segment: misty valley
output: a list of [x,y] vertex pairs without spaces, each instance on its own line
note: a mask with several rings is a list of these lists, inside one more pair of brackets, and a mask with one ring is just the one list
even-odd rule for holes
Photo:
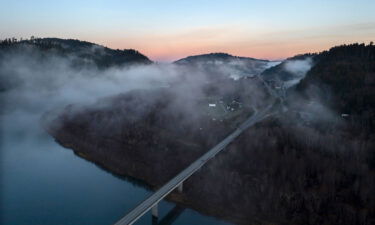
[[[273,61],[232,55],[224,53],[210,53],[191,56],[169,63],[154,62],[135,49],[115,50],[93,43],[70,39],[48,38],[34,38],[25,40],[5,39],[0,44],[1,141],[10,148],[4,155],[4,165],[17,164],[18,153],[30,164],[9,167],[16,173],[22,170],[29,181],[16,184],[27,189],[37,189],[38,173],[38,164],[51,166],[51,172],[47,186],[67,190],[80,200],[72,204],[75,212],[88,212],[74,216],[76,222],[68,220],[60,224],[113,224],[132,208],[161,187],[252,118],[263,117],[246,129],[225,148],[184,182],[182,192],[175,190],[168,195],[162,209],[176,207],[176,214],[181,214],[181,209],[188,209],[194,224],[341,224],[375,224],[375,48],[374,44],[353,44],[336,46],[322,52],[301,54],[282,60]],[[52,198],[62,202],[53,212],[58,215],[59,207],[69,208],[68,196],[53,194]],[[9,196],[3,210],[16,217],[20,215]],[[77,170],[88,171],[85,178],[75,178],[77,183],[69,184],[70,174]],[[103,210],[111,211],[108,217],[90,221],[76,219],[101,214]],[[114,204],[113,208],[90,208],[96,201],[94,196],[98,197],[101,204]],[[150,224],[149,219],[142,219],[139,224]],[[44,224],[36,219],[26,224]],[[40,203],[40,207],[50,208],[49,203]],[[161,220],[158,224],[171,224],[174,222]],[[33,156],[34,149],[45,149]],[[89,196],[90,188],[99,190]],[[191,224],[188,218],[179,224]],[[88,201],[80,199],[80,195],[88,197]],[[99,197],[104,190],[106,198]],[[52,224],[57,224],[50,214]],[[81,200],[86,204],[80,208]],[[16,149],[28,149],[24,152]]]

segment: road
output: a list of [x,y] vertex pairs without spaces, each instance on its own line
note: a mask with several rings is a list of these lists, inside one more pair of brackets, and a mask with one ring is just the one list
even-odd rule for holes
[[204,165],[209,160],[214,157],[245,130],[256,123],[262,120],[266,117],[270,115],[271,109],[273,105],[270,105],[264,109],[260,111],[255,113],[240,125],[237,129],[218,144],[211,149],[185,169],[148,198],[142,202],[135,208],[131,211],[124,217],[118,221],[115,225],[128,225],[132,224],[154,206],[181,184]]

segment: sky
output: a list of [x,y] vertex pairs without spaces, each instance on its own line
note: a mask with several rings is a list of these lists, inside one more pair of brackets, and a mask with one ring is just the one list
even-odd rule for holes
[[224,52],[235,55],[274,60],[280,59],[307,52],[318,52],[336,45],[358,42],[368,43],[375,40],[375,0],[236,0],[211,0],[85,0],[62,0],[58,1],[44,0],[20,0],[14,1],[0,0],[0,39],[12,37],[20,38],[39,37],[49,37],[68,38],[84,40],[100,44],[114,49],[135,49],[156,61],[171,61],[191,55],[201,54],[213,52]]

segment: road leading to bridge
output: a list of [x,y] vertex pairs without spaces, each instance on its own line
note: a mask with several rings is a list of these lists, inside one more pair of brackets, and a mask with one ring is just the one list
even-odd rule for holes
[[149,210],[156,205],[166,196],[170,193],[204,165],[207,161],[214,157],[245,130],[270,115],[272,105],[271,105],[253,115],[240,125],[237,129],[218,144],[211,149],[185,169],[163,186],[157,191],[148,198],[142,202],[135,208],[131,211],[114,225],[127,225],[132,224]]

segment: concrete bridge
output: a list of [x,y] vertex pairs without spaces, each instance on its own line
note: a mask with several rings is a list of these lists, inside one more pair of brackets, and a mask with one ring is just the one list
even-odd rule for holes
[[183,190],[183,182],[191,176],[211,159],[217,155],[220,152],[230,143],[236,138],[245,130],[270,115],[273,105],[270,105],[260,111],[256,112],[244,122],[232,133],[219,143],[191,164],[168,182],[148,198],[142,202],[116,223],[114,225],[129,225],[134,223],[143,215],[151,209],[153,218],[158,219],[158,203],[166,197],[171,192],[176,189],[180,192],[184,191]]

